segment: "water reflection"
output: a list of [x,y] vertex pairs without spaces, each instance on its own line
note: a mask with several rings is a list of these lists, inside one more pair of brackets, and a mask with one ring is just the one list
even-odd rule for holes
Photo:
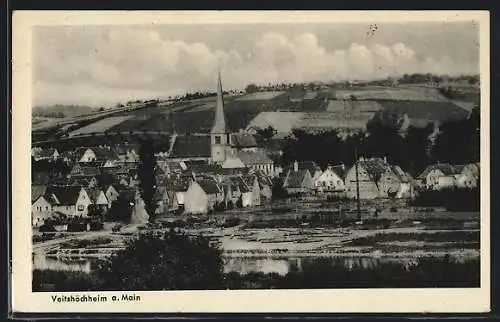
[[[299,272],[311,265],[320,263],[337,267],[344,267],[351,269],[356,267],[369,268],[374,268],[384,262],[392,261],[405,262],[399,259],[364,257],[310,257],[256,258],[234,257],[229,257],[224,259],[224,272],[237,272],[242,274],[246,274],[255,272],[270,273],[276,273],[281,275],[285,275],[289,272],[297,271]],[[73,258],[69,259],[60,258],[43,255],[33,255],[33,269],[44,270],[69,271],[77,271],[89,273],[95,268],[96,260],[84,259],[77,259]]]

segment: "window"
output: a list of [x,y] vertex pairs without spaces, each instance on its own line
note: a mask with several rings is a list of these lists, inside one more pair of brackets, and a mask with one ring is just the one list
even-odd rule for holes
[[221,144],[221,137],[219,136],[215,136],[215,144]]
[[84,210],[84,206],[82,205],[78,205],[78,211],[83,211]]

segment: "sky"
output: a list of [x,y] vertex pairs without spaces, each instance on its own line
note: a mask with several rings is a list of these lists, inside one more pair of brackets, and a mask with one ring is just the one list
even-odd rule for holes
[[242,89],[249,83],[265,84],[269,83],[375,79],[415,72],[454,75],[479,73],[479,30],[473,22],[428,22],[424,23],[386,23],[375,26],[368,24],[325,23],[271,24],[154,25],[74,26],[37,26],[33,32],[33,105],[72,104],[96,106],[111,105],[133,99],[165,98],[172,95],[201,90],[215,91],[217,70],[220,69],[224,90]]

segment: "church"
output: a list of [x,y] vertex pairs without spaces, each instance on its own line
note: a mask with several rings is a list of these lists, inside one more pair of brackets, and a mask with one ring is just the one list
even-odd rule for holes
[[173,135],[169,150],[166,154],[167,158],[172,161],[200,161],[220,166],[227,169],[248,168],[261,171],[269,175],[274,175],[274,164],[265,151],[259,147],[253,135],[244,131],[232,132],[229,128],[226,121],[224,111],[224,100],[220,72],[217,79],[217,95],[215,109],[215,116],[213,125],[209,135]]

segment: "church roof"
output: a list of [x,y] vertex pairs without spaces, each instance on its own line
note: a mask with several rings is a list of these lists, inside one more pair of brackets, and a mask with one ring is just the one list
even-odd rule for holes
[[217,91],[216,110],[214,123],[211,132],[213,134],[221,134],[228,133],[229,129],[225,121],[224,110],[224,103],[220,72],[218,75]]
[[197,136],[177,136],[175,139],[172,150],[169,156],[171,158],[179,158],[200,157],[207,158],[211,157],[211,137],[209,136],[195,135]]

